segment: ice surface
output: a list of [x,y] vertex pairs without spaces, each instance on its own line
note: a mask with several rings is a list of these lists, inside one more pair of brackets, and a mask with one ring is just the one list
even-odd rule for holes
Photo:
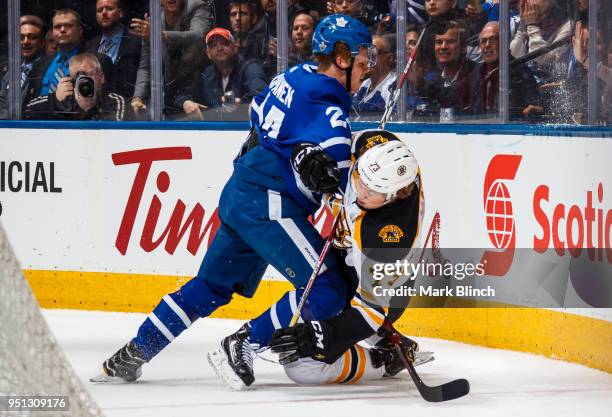
[[383,417],[388,416],[451,417],[504,416],[521,417],[526,416],[583,417],[612,415],[612,375],[582,366],[521,353],[479,347],[433,339],[417,338],[423,350],[433,350],[436,355],[436,361],[418,368],[424,381],[430,385],[439,384],[455,378],[465,377],[470,381],[472,392],[466,397],[446,403],[431,404],[422,400],[406,372],[395,379],[346,385],[331,385],[308,387],[295,385],[286,377],[280,365],[258,359],[255,366],[256,382],[250,391],[232,392],[218,382],[205,357],[206,352],[216,348],[222,337],[234,331],[242,324],[238,320],[200,319],[143,369],[143,376],[138,383],[126,385],[95,385],[88,382],[88,378],[100,372],[102,362],[132,337],[146,315],[138,314],[45,310],[44,314],[77,373],[108,417],[177,417],[181,416],[213,417],[217,416],[266,417],[278,416],[297,417],[360,416]]

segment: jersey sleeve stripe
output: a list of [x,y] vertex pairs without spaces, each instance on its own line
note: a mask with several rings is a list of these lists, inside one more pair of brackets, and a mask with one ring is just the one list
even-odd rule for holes
[[351,139],[350,138],[342,137],[334,137],[329,139],[328,139],[320,143],[319,146],[324,149],[334,146],[339,145],[345,145],[350,147],[351,143]]
[[351,163],[351,161],[349,160],[346,160],[338,162],[338,168],[341,169],[347,169],[350,167]]

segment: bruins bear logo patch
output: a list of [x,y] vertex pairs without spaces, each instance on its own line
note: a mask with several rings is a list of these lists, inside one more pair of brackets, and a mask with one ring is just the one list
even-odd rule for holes
[[388,142],[389,140],[381,135],[376,135],[366,139],[366,144],[365,146],[368,150],[374,146],[384,143]]
[[398,243],[404,234],[398,226],[394,225],[388,225],[379,230],[378,236],[386,243]]

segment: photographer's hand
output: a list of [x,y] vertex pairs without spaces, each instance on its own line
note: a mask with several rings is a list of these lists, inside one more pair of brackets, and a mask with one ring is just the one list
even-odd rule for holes
[[57,100],[61,102],[65,101],[67,97],[74,95],[74,86],[72,82],[72,77],[62,77],[59,82],[55,93]]

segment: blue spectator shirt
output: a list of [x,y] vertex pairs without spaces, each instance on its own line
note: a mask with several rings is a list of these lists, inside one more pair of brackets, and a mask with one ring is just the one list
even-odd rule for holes
[[[41,85],[41,89],[39,93],[40,96],[46,95],[50,93],[51,82],[53,78],[58,67],[61,66],[65,76],[69,76],[69,65],[70,59],[74,57],[79,51],[80,47],[77,47],[65,54],[60,51],[57,52],[55,57],[47,69],[43,78]],[[60,62],[62,57],[64,57],[64,61]]]
[[322,147],[337,163],[342,175],[339,189],[345,189],[351,160],[351,131],[347,120],[352,100],[345,88],[335,79],[317,72],[317,66],[310,64],[300,64],[273,78],[268,87],[253,99],[250,117],[252,126],[257,130],[261,145],[279,155],[283,171],[282,175],[293,198],[306,209],[315,210],[320,205],[321,195],[312,193],[301,181],[298,174],[294,172],[291,163],[292,150],[296,144],[307,142]]
[[[100,43],[98,47],[98,53],[107,55],[112,61],[115,65],[118,56],[118,52],[124,32],[123,27],[121,29],[110,36],[104,35],[101,36]],[[106,47],[108,39],[112,43]]]
[[387,104],[391,98],[393,93],[396,80],[396,72],[391,72],[372,90],[370,89],[371,85],[371,79],[366,79],[361,85],[353,99],[353,106],[356,112],[384,112]]

